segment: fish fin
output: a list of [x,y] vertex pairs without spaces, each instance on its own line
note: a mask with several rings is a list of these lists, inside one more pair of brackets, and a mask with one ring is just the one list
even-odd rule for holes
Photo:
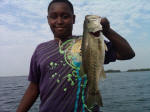
[[105,51],[108,51],[107,45],[104,43],[104,47]]
[[106,75],[104,71],[104,67],[102,65],[102,71],[101,69],[99,80],[103,80],[106,79]]
[[88,108],[92,108],[92,106],[96,105],[103,106],[102,99],[102,97],[99,91],[95,92],[97,93],[89,93],[87,96],[87,104]]
[[80,77],[83,77],[85,74],[85,72],[83,68],[83,65],[80,66],[80,72],[79,70]]

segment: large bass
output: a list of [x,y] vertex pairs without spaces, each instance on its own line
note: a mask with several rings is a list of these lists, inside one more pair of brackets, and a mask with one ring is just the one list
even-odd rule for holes
[[100,23],[101,19],[99,16],[93,15],[87,15],[85,18],[84,24],[84,28],[82,42],[81,48],[82,56],[82,63],[80,71],[81,75],[84,74],[86,74],[87,75],[88,85],[87,95],[86,100],[88,108],[90,108],[94,105],[96,105],[103,106],[102,99],[99,88],[98,89],[99,81],[99,80],[106,77],[105,73],[104,72],[104,67],[103,67],[105,55],[105,50],[107,50],[107,48],[104,42],[104,39],[102,33],[102,26]]

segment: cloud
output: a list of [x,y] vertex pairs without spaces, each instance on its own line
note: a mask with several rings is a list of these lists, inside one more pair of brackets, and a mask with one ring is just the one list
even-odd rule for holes
[[47,16],[47,11],[48,1],[46,0],[37,0],[39,1],[35,0],[29,0],[31,1],[25,0],[12,0],[14,1],[10,0],[9,0],[9,4],[11,4],[19,8],[20,9],[22,9],[28,12],[33,13],[34,13],[40,16],[45,17],[46,14]]
[[0,14],[0,21],[2,22],[6,22],[8,24],[12,24],[17,23],[18,20],[19,19],[14,16],[7,14]]
[[[0,0],[0,33],[1,34],[0,39],[0,51],[2,54],[0,60],[0,75],[7,74],[16,74],[20,75],[23,74],[27,74],[29,67],[30,58],[36,46],[40,43],[49,40],[53,39],[53,36],[47,23],[47,18],[46,20],[47,12],[47,8],[50,1],[46,0]],[[128,0],[96,0],[71,0],[74,6],[76,17],[76,22],[74,25],[73,35],[81,35],[83,31],[83,24],[85,15],[94,14],[104,17],[107,17],[109,20],[112,28],[114,29],[122,35],[128,40],[129,40],[136,52],[137,56],[133,60],[125,61],[117,61],[117,63],[112,63],[106,66],[106,68],[118,68],[122,70],[127,69],[130,67],[142,67],[149,66],[148,60],[149,56],[148,51],[141,50],[140,48],[146,49],[150,40],[148,36],[150,35],[149,30],[148,32],[150,21],[149,23],[150,17],[150,3],[146,0],[138,0],[134,1]],[[146,29],[142,29],[145,27],[146,25]],[[5,70],[9,69],[9,71]]]
[[38,33],[38,32],[36,33],[32,31],[24,31],[18,30],[20,31],[12,30],[4,26],[1,26],[0,24],[0,32],[1,36],[0,41],[1,46],[2,44],[8,46],[14,45],[18,44],[19,46],[19,44],[22,45],[36,44],[40,42],[44,42],[44,41],[48,40],[48,35],[47,37],[43,37],[43,35]]
[[1,61],[0,66],[0,76],[9,76],[24,75],[28,75],[29,67],[31,56],[33,52],[33,51],[35,48],[35,46],[31,45],[13,45],[9,46],[1,46],[0,49],[1,54],[0,63]]
[[75,4],[76,9],[77,17],[79,17],[77,21],[78,22],[84,19],[81,19],[81,17],[84,18],[85,15],[90,14],[96,14],[101,16],[104,17],[106,16],[109,19],[112,26],[113,27],[122,33],[126,35],[127,34],[129,34],[133,31],[129,29],[131,29],[134,27],[138,28],[142,28],[141,24],[140,24],[136,21],[141,20],[149,19],[149,13],[142,13],[145,12],[149,12],[150,10],[150,3],[149,3],[145,0],[143,1],[139,0],[135,1],[137,2],[128,0],[123,1],[119,0],[114,1],[110,0],[100,0],[102,1],[95,0],[91,0],[93,1],[88,0],[86,5],[85,5],[81,7],[79,6],[84,2],[79,2],[77,5]]
[[0,2],[0,4],[1,2],[0,7],[2,7],[7,4],[8,4],[8,0],[1,0]]
[[[82,34],[82,26],[84,18],[85,15],[90,14],[95,14],[99,15],[103,17],[105,16],[109,19],[112,26],[114,28],[118,31],[119,31],[123,34],[127,34],[131,33],[131,31],[129,27],[141,27],[141,25],[137,23],[137,21],[135,20],[142,19],[149,19],[150,17],[150,15],[148,14],[143,15],[144,10],[145,11],[149,11],[149,2],[148,4],[146,0],[142,0],[144,1],[142,3],[141,0],[133,1],[128,0],[122,1],[118,0],[114,1],[110,0],[103,0],[99,1],[95,0],[90,1],[90,0],[85,1],[85,0],[78,2],[78,0],[72,0],[73,5],[74,3],[75,8],[75,12],[77,16],[76,24],[74,29],[81,27],[80,28],[80,29],[74,32],[78,34]],[[34,29],[36,29],[38,25],[39,20],[37,19],[42,18],[40,19],[45,21],[42,22],[46,22],[46,20],[43,19],[46,18],[47,12],[47,8],[49,1],[45,0],[41,1],[30,0],[32,1],[18,0],[6,0],[10,2],[6,2],[5,4],[10,4],[17,8],[18,8],[18,15],[15,19],[15,16],[11,15],[8,15],[9,18],[7,18],[7,15],[2,15],[3,20],[5,20],[12,24],[15,23],[19,26],[17,27],[27,28],[31,27]],[[19,16],[27,18],[28,19],[24,20],[30,26],[28,26],[18,19],[20,17]],[[30,25],[32,22],[32,26]]]
[[[36,33],[31,31],[18,31],[12,30],[8,28],[5,26],[0,25],[0,35],[1,33],[0,42],[0,53],[1,51],[0,60],[0,76],[6,76],[23,75],[28,75],[30,60],[33,52],[37,45],[42,42],[49,40],[48,34],[47,32],[47,37],[42,35],[42,31],[41,34]],[[44,32],[43,32],[44,34],[46,33]]]

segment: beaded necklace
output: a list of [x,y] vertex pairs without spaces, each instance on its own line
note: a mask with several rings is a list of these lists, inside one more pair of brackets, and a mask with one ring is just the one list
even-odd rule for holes
[[[89,110],[86,104],[85,103],[85,94],[84,96],[85,92],[85,89],[87,85],[87,76],[85,75],[82,77],[79,75],[80,67],[81,62],[73,62],[75,61],[71,59],[73,59],[73,55],[71,55],[71,50],[73,46],[76,42],[76,40],[77,39],[74,38],[70,39],[61,44],[61,41],[59,41],[59,50],[60,54],[64,54],[64,58],[66,63],[76,71],[73,71],[73,76],[74,75],[76,74],[77,75],[76,77],[78,81],[76,96],[75,107],[74,112],[77,112],[78,104],[79,97],[80,91],[82,95],[81,97],[83,105],[82,106],[82,112],[85,112],[85,108],[90,112],[91,112],[90,108]],[[81,82],[83,79],[83,84],[81,84]],[[77,73],[74,74],[74,72],[75,72]]]

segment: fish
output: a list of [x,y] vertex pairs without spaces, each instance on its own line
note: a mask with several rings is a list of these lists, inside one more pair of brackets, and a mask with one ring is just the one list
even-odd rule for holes
[[106,74],[105,74],[103,65],[104,63],[105,55],[105,51],[107,51],[107,48],[104,41],[104,37],[102,33],[102,25],[100,24],[101,20],[101,17],[96,15],[86,15],[85,18],[83,28],[83,34],[81,48],[82,60],[82,64],[80,68],[80,75],[82,78],[83,74],[86,74],[87,76],[87,92],[86,97],[87,107],[90,108],[95,105],[102,106],[103,106],[101,92],[100,94],[99,86],[99,82],[102,78],[102,80],[106,78]]

